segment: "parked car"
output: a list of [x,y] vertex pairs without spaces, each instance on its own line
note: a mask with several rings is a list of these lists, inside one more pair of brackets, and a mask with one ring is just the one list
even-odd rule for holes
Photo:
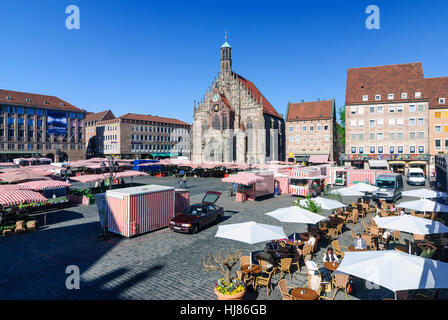
[[218,221],[224,213],[224,208],[214,205],[221,195],[221,192],[207,191],[201,203],[194,204],[186,208],[182,214],[177,216],[170,221],[170,229],[177,232],[190,233],[196,233],[203,228]]
[[402,196],[403,184],[403,179],[401,174],[380,174],[377,178],[376,185],[379,189],[372,193],[372,197],[375,202],[381,199],[388,201],[394,202]]
[[425,177],[424,171],[420,168],[409,168],[407,176],[407,183],[410,185],[425,185],[426,180]]

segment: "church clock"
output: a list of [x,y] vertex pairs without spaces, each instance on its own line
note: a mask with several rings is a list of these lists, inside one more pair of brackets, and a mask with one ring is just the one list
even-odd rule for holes
[[219,94],[216,93],[213,97],[212,100],[214,102],[218,102],[219,100]]

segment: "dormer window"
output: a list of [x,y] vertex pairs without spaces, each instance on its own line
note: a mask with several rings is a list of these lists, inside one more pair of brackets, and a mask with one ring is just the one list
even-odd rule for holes
[[368,101],[368,95],[363,95],[362,100],[363,101]]
[[48,104],[48,101],[46,100],[44,100],[44,104]]
[[439,98],[438,100],[439,104],[445,104],[445,100],[446,102],[445,98]]
[[61,101],[60,106],[65,106],[65,104],[66,103],[62,102]]
[[7,100],[10,100],[8,101],[12,100],[11,96],[7,96]]
[[421,98],[421,92],[415,92],[415,98]]
[[32,99],[28,98],[26,100],[27,103],[31,102],[31,100]]
[[401,93],[401,98],[403,99],[407,99],[407,93]]
[[377,101],[381,100],[381,95],[375,95],[375,100]]
[[394,98],[394,94],[388,94],[388,100],[393,100]]

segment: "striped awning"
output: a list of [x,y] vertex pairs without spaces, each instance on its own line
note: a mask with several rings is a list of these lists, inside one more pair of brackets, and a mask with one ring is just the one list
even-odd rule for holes
[[39,181],[34,181],[18,184],[17,187],[22,190],[32,190],[36,191],[49,189],[62,188],[69,187],[72,185],[71,184],[64,181],[50,180],[37,180]]
[[222,179],[222,182],[227,182],[241,184],[246,185],[250,185],[256,182],[260,182],[265,180],[263,178],[253,173],[243,172],[236,173],[238,174],[228,176],[228,177]]
[[5,206],[9,206],[22,204],[29,203],[36,203],[49,202],[42,194],[32,191],[26,190],[11,190],[9,191],[4,191],[0,192],[0,205]]

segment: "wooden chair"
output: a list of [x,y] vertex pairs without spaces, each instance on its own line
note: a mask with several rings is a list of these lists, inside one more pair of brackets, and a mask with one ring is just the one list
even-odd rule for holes
[[416,216],[416,214],[414,210],[410,210],[410,213],[412,216]]
[[289,294],[290,290],[288,289],[292,289],[295,287],[288,287],[287,284],[286,279],[283,279],[278,282],[278,286],[279,286],[282,298],[282,300],[294,300],[294,298]]
[[261,259],[257,259],[258,263],[261,268],[263,272],[267,272],[268,271],[267,262],[265,260]]
[[365,221],[362,222],[364,227],[364,232],[368,234],[370,231],[369,232],[369,227]]
[[253,281],[254,282],[252,277],[247,277],[241,272],[243,271],[235,270],[236,274],[239,280],[243,282],[246,286],[253,285]]
[[332,300],[336,297],[336,295],[339,290],[343,290],[344,291],[346,295],[346,299],[348,300],[348,292],[347,292],[350,276],[346,274],[336,273],[333,278],[332,284],[335,290]]
[[380,237],[379,233],[379,229],[378,226],[371,226],[370,229],[370,235],[374,238],[378,238]]
[[300,272],[301,272],[300,259],[302,253],[299,248],[295,248],[294,251],[295,251],[293,256],[292,259],[291,265],[295,265],[299,271]]
[[327,233],[322,236],[326,239],[327,239],[329,244],[330,244],[330,243],[336,236],[336,230],[335,228],[332,228],[328,229]]
[[290,270],[292,261],[294,259],[290,258],[282,258],[280,261],[279,271],[281,272],[280,278],[284,277],[283,276],[283,274],[289,273],[290,277],[290,279],[292,279]]
[[343,231],[342,233],[342,229],[344,225],[344,223],[342,222],[338,224],[336,228],[336,235],[341,235],[342,237]]
[[424,241],[425,239],[425,235],[413,234],[414,241]]
[[260,275],[255,278],[254,285],[253,284],[254,290],[258,290],[256,289],[261,286],[265,286],[267,291],[267,296],[269,296],[269,288],[270,288],[272,292],[272,282],[271,284],[272,277],[275,271],[276,270],[273,270],[269,272],[264,272]]
[[240,267],[250,265],[251,263],[251,261],[250,256],[241,256],[240,259]]
[[436,212],[432,212],[429,218],[431,220],[435,220],[436,214]]
[[395,244],[397,240],[399,243],[400,241],[400,232],[399,230],[395,230],[393,234],[393,240]]
[[334,240],[331,242],[331,246],[333,247],[335,254],[341,257],[341,261],[344,257],[345,253],[341,248],[345,248],[348,249],[348,248],[344,246],[340,246],[339,242],[338,240]]
[[376,245],[371,236],[372,235],[364,234],[363,233],[362,237],[366,242],[367,247],[371,250],[377,250]]
[[316,265],[318,268],[314,270],[310,270],[307,265],[305,265],[307,272],[307,286],[314,291],[319,295],[319,300],[322,299],[330,299],[321,295],[321,294],[325,286],[330,285],[331,287],[331,282],[323,282],[322,280],[322,276],[319,270],[318,271],[319,266],[317,265]]
[[351,229],[351,233],[352,239],[355,239],[356,238],[356,234],[353,229]]
[[311,255],[312,257],[313,253],[313,246],[309,245],[304,245],[302,252],[303,259],[304,258],[308,257],[307,256],[307,255]]
[[351,222],[350,221],[354,223],[352,224],[356,224],[358,222],[359,214],[357,209],[354,209],[352,214],[347,218],[347,223]]

